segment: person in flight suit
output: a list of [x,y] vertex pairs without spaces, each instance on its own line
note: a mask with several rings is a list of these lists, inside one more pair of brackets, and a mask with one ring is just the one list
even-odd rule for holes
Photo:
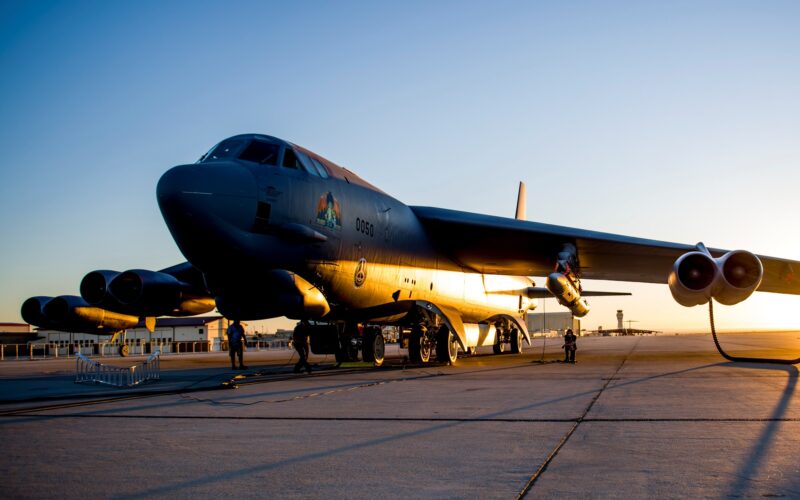
[[232,369],[237,369],[235,359],[238,354],[239,361],[239,369],[243,370],[248,368],[243,364],[243,356],[244,344],[246,340],[244,329],[239,320],[238,319],[229,325],[226,334],[228,338],[228,346]]
[[299,357],[299,361],[294,365],[294,372],[299,373],[304,369],[310,374],[312,370],[311,366],[307,361],[309,353],[308,334],[306,330],[307,323],[301,321],[295,328],[293,334],[293,345]]
[[565,351],[565,363],[575,363],[575,355],[577,347],[576,344],[577,338],[574,333],[572,329],[567,329],[564,338],[564,343],[563,347]]

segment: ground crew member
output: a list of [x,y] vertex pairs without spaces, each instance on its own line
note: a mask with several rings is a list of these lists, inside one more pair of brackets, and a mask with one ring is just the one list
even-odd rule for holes
[[567,329],[564,338],[564,343],[563,347],[565,351],[565,363],[575,363],[575,353],[577,348],[576,343],[577,338],[574,333],[572,329]]
[[238,354],[239,364],[239,369],[243,370],[248,368],[243,364],[243,355],[244,345],[246,338],[243,327],[237,318],[233,323],[230,324],[227,331],[229,355],[231,360],[232,369],[237,369],[235,359]]
[[293,331],[293,345],[299,357],[299,361],[294,365],[294,372],[299,373],[304,369],[310,374],[312,370],[311,366],[307,361],[309,353],[308,334],[306,328],[309,325],[305,322],[300,322]]

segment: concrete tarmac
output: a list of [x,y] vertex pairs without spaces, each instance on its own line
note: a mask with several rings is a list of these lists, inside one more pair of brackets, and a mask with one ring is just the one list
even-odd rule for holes
[[[311,376],[291,374],[291,351],[246,353],[247,376],[238,380],[238,389],[217,389],[234,375],[224,354],[163,357],[163,381],[130,391],[72,384],[70,360],[3,362],[0,366],[0,495],[10,498],[79,497],[102,498],[373,498],[514,498],[523,493],[530,498],[800,496],[800,467],[792,452],[800,447],[800,401],[796,395],[797,369],[793,366],[727,362],[718,355],[709,335],[579,338],[578,364],[563,364],[559,339],[538,340],[522,355],[491,355],[489,348],[476,356],[460,358],[455,365],[404,366],[401,352],[392,347],[386,368],[374,370],[356,366],[334,369],[330,357],[314,357],[318,369]],[[722,335],[722,342],[734,354],[795,357],[800,350],[799,332]]]

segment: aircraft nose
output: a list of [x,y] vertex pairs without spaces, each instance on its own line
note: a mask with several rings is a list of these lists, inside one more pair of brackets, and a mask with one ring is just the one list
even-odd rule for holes
[[212,226],[220,222],[231,224],[245,230],[249,229],[252,225],[257,203],[257,184],[254,175],[244,166],[234,163],[215,163],[213,164],[202,164],[182,165],[174,167],[162,175],[157,186],[157,199],[163,215],[173,233],[191,231]]

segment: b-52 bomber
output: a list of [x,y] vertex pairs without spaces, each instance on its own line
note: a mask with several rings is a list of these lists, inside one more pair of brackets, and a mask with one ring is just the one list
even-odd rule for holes
[[[580,280],[591,279],[668,284],[675,300],[686,307],[704,304],[713,299],[727,306],[743,301],[755,291],[800,294],[800,282],[794,273],[800,262],[758,255],[742,250],[731,251],[638,238],[525,221],[524,185],[520,188],[515,219],[403,204],[348,170],[296,144],[261,134],[236,135],[219,143],[195,163],[176,166],[164,173],[157,185],[157,199],[166,224],[187,261],[158,271],[135,269],[125,271],[97,270],[86,274],[80,285],[80,296],[32,297],[21,306],[24,320],[41,328],[109,335],[129,328],[143,320],[152,328],[156,316],[198,315],[215,309],[229,319],[252,320],[284,316],[300,321],[301,334],[308,335],[313,353],[334,354],[341,361],[361,359],[381,365],[385,353],[381,325],[398,325],[411,360],[426,364],[434,354],[439,361],[455,363],[459,352],[491,345],[497,354],[507,349],[518,354],[530,340],[524,319],[539,298],[552,297],[580,318],[590,311],[586,296],[615,294],[584,291]],[[531,276],[545,276],[545,287],[537,287]]]

